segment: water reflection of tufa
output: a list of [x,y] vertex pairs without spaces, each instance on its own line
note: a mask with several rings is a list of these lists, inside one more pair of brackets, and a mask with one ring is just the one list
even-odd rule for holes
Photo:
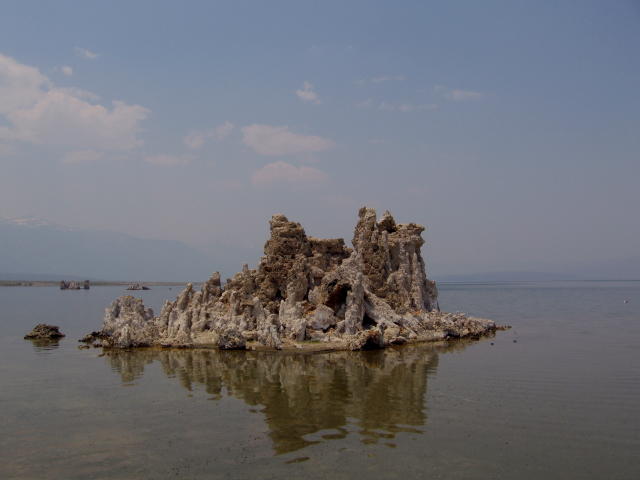
[[[358,431],[363,443],[376,443],[381,440],[394,438],[397,432],[420,432],[426,421],[425,403],[428,375],[435,373],[438,362],[438,352],[444,348],[426,345],[381,351],[357,352],[342,351],[319,354],[290,354],[271,352],[222,352],[214,350],[140,350],[134,351],[106,350],[105,355],[113,370],[120,374],[123,382],[130,383],[144,374],[144,366],[158,360],[167,376],[178,378],[182,386],[190,391],[199,384],[216,399],[228,395],[242,400],[251,406],[261,406],[277,454],[287,453],[321,441],[346,437],[350,431]],[[463,344],[458,344],[449,348],[460,348]]]
[[38,353],[49,353],[49,351],[54,350],[58,348],[60,344],[60,340],[57,338],[30,338],[26,340],[29,340],[33,346],[35,351]]

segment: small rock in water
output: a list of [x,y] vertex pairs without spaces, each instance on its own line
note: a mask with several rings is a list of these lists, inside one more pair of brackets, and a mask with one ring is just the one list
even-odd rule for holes
[[94,331],[84,336],[80,339],[77,341],[82,342],[88,344],[92,344],[101,337],[101,333],[96,331]]
[[51,325],[43,324],[37,324],[32,330],[32,331],[25,335],[23,339],[56,339],[64,337],[65,335],[59,331],[59,327]]

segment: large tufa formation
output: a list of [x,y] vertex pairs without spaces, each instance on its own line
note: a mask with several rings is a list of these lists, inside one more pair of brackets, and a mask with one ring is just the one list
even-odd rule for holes
[[322,239],[308,237],[299,223],[289,221],[284,215],[274,215],[270,221],[271,235],[264,248],[265,254],[254,271],[246,266],[222,287],[219,273],[214,273],[198,292],[189,283],[175,301],[165,303],[158,318],[138,300],[129,296],[118,298],[106,311],[103,329],[89,338],[100,338],[100,344],[107,347],[158,346],[212,346],[224,349],[240,349],[255,345],[278,349],[285,347],[301,347],[304,340],[331,349],[365,349],[416,341],[437,340],[452,337],[476,336],[495,331],[496,325],[492,321],[468,317],[462,314],[444,314],[439,311],[435,282],[427,279],[421,252],[423,226],[412,223],[398,225],[388,211],[377,221],[375,209],[362,207],[353,237],[353,249],[347,247],[342,239]]

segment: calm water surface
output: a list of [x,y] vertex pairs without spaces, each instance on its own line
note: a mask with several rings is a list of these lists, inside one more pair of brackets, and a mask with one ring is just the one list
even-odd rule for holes
[[[77,338],[99,326],[105,305],[123,292],[121,287],[95,287],[88,291],[61,291],[52,287],[0,287],[0,478],[67,479],[102,478],[341,478],[385,478],[530,479],[548,478],[639,479],[640,471],[640,282],[539,283],[541,284],[440,285],[442,308],[451,311],[467,311],[513,325],[513,329],[478,342],[414,346],[372,352],[338,352],[312,355],[271,353],[171,350],[104,353],[100,349],[78,350]],[[39,321],[59,325],[67,337],[55,344],[39,344],[21,339]],[[156,287],[149,292],[135,292],[156,309],[178,293],[178,288]]]

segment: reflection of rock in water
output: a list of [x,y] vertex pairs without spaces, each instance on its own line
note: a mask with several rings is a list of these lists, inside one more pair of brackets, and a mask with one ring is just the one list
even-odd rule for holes
[[[434,372],[439,360],[433,346],[417,346],[383,351],[359,352],[333,352],[321,354],[289,354],[270,352],[221,352],[213,350],[148,350],[128,351],[110,350],[105,352],[112,368],[120,373],[124,382],[130,382],[143,374],[145,365],[158,360],[169,377],[177,377],[182,385],[190,391],[197,384],[203,385],[209,394],[219,399],[225,394],[241,399],[249,405],[261,405],[277,454],[296,450],[323,439],[342,438],[348,434],[347,426],[355,424],[365,443],[375,442],[380,438],[393,438],[398,431],[415,431],[426,423],[425,402],[428,375]],[[304,437],[317,432],[323,436],[310,439]]]
[[26,340],[28,340],[31,342],[36,352],[41,353],[46,353],[51,350],[57,349],[60,342],[58,338],[30,338]]

